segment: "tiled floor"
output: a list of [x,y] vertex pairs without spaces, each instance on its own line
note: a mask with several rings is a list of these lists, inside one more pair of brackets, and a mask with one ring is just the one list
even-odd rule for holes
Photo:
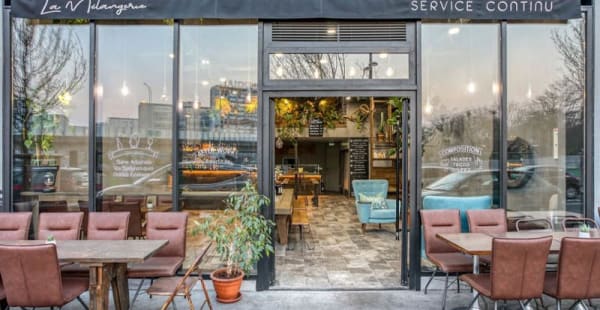
[[354,289],[365,288],[371,289],[394,288],[400,287],[400,241],[395,240],[395,228],[393,224],[385,224],[380,231],[377,225],[368,225],[367,232],[363,234],[357,216],[353,198],[347,198],[341,195],[321,195],[318,207],[312,209],[310,220],[310,234],[304,234],[312,250],[302,246],[298,241],[298,234],[296,230],[290,231],[290,245],[295,249],[291,250],[277,243],[276,252],[276,283],[274,288],[315,289],[341,289],[350,288]]

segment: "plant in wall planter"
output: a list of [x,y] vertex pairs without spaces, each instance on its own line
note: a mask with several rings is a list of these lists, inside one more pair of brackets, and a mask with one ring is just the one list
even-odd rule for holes
[[212,272],[211,276],[217,296],[217,301],[224,303],[231,303],[239,301],[241,297],[240,289],[244,275],[250,272],[263,255],[269,255],[273,253],[273,248],[271,238],[271,230],[275,223],[264,218],[260,212],[261,207],[269,205],[270,201],[266,196],[259,194],[252,183],[247,182],[240,192],[231,194],[225,201],[226,208],[223,212],[210,216],[202,222],[195,221],[195,226],[191,233],[195,234],[200,233],[206,234],[214,243],[216,250],[225,266]]

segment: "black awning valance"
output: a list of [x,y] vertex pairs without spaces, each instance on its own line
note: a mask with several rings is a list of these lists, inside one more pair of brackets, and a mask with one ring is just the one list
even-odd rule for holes
[[450,19],[499,20],[507,19],[534,20],[561,20],[580,17],[580,0],[575,0],[12,0],[11,10],[14,17],[51,19],[175,19],[210,18],[233,19],[313,19],[317,18],[340,19]]

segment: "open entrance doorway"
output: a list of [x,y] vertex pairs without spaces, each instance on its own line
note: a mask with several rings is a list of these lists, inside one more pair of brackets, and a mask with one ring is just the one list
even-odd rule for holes
[[407,231],[401,228],[408,226],[406,190],[407,181],[408,107],[413,97],[411,93],[385,95],[335,94],[293,94],[278,93],[267,96],[274,117],[272,119],[274,141],[272,150],[273,180],[275,191],[272,204],[276,222],[274,288],[313,289],[373,289],[400,288],[406,285],[403,281],[408,274]]

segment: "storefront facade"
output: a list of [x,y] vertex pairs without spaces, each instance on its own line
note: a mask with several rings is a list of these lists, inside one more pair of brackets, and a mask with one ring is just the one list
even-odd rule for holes
[[[292,1],[281,2],[261,1],[126,1],[90,2],[18,0],[5,3],[2,21],[3,81],[3,211],[11,212],[29,209],[33,200],[41,208],[42,202],[65,201],[66,207],[102,211],[106,201],[143,198],[146,210],[185,212],[195,216],[218,209],[222,199],[248,180],[256,182],[260,192],[274,199],[277,141],[276,106],[281,98],[339,98],[345,115],[351,117],[359,98],[404,98],[402,168],[398,176],[405,208],[404,227],[411,227],[412,235],[404,230],[399,251],[413,255],[402,259],[402,286],[419,290],[422,267],[418,212],[424,196],[445,192],[454,195],[492,195],[494,206],[516,212],[537,211],[571,212],[588,217],[597,217],[594,175],[594,127],[600,126],[594,111],[595,30],[593,3],[574,3],[568,0],[528,1]],[[263,259],[257,267],[257,289],[268,289],[276,277],[275,256]],[[325,134],[336,147],[344,144],[337,132],[348,132],[342,137],[365,138],[365,134],[352,131],[352,122]],[[274,205],[264,209],[264,216],[275,219]],[[450,184],[435,182],[451,174],[456,177]],[[189,250],[200,242],[189,234]]]

